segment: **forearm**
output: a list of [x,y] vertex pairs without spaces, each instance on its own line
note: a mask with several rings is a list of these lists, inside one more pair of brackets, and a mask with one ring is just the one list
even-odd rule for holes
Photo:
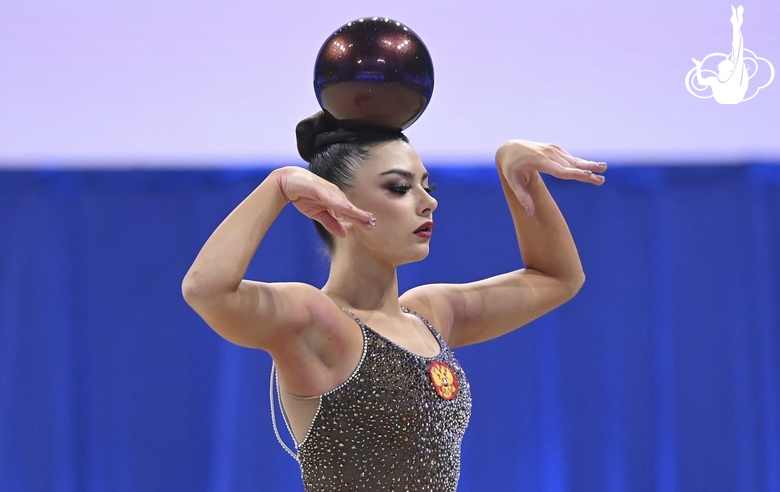
[[584,282],[584,273],[574,241],[564,218],[538,172],[531,173],[527,189],[537,207],[532,217],[527,216],[524,208],[510,187],[499,166],[500,178],[514,224],[523,261],[526,267],[563,281],[577,288]]
[[245,274],[249,264],[264,236],[287,202],[279,187],[278,180],[280,174],[284,170],[275,170],[247,197],[230,213],[211,235],[200,251],[186,275],[182,287],[185,298],[208,297],[235,291],[239,286]]

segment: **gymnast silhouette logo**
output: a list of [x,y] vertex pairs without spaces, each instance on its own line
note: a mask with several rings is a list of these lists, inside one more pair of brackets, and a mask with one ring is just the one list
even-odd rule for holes
[[[732,52],[728,55],[721,53],[713,53],[708,55],[701,61],[692,59],[696,66],[687,73],[685,81],[687,90],[697,98],[707,98],[714,97],[719,104],[737,104],[751,99],[757,95],[760,90],[768,86],[774,78],[774,68],[770,62],[764,58],[759,57],[749,49],[745,48],[741,29],[743,22],[743,6],[739,6],[737,10],[731,5],[732,15],[730,19],[732,26]],[[759,60],[767,64],[769,71],[769,79],[765,84],[758,86],[750,96],[745,98],[750,81],[759,71]],[[702,68],[706,61],[711,58],[721,60],[717,65],[718,72]],[[696,93],[706,93],[710,87],[712,93],[708,95],[701,95]],[[711,74],[716,76],[703,76],[703,74]]]

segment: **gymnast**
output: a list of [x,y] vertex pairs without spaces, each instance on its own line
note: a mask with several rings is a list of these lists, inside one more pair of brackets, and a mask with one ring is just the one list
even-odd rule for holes
[[[266,350],[273,357],[284,415],[295,441],[305,490],[455,490],[459,476],[461,441],[470,416],[471,398],[468,382],[451,349],[492,339],[516,329],[571,299],[584,283],[584,274],[570,230],[539,174],[602,185],[607,165],[574,157],[558,146],[514,139],[502,145],[494,155],[498,174],[509,207],[525,268],[471,283],[421,285],[399,295],[396,268],[427,257],[437,202],[431,194],[428,171],[401,131],[347,130],[325,112],[303,120],[297,128],[299,154],[310,164],[308,170],[293,166],[276,169],[228,215],[208,239],[183,280],[183,294],[187,302],[219,335],[238,345]],[[323,288],[296,282],[264,282],[244,279],[245,272],[261,241],[281,210],[290,203],[315,223],[330,252],[330,274]]]

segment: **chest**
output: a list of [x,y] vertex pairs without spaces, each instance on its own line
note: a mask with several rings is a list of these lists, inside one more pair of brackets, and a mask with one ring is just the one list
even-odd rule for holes
[[[451,351],[444,346],[436,357],[424,357],[413,353],[378,334],[369,331],[366,337],[366,347],[363,359],[355,373],[340,387],[322,396],[320,412],[315,423],[321,432],[362,432],[366,434],[376,433],[384,435],[423,436],[428,432],[433,436],[462,436],[470,417],[471,405],[470,387],[463,370]],[[380,430],[375,427],[375,423],[380,423]]]

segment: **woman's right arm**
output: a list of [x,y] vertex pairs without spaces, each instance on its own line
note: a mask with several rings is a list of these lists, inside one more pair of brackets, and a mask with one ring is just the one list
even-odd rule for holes
[[338,188],[304,169],[292,166],[275,170],[245,199],[236,207],[211,235],[199,253],[183,280],[182,291],[186,302],[222,337],[239,345],[272,351],[275,345],[296,334],[296,330],[311,325],[312,301],[320,299],[324,295],[313,286],[300,283],[269,283],[243,280],[249,264],[265,234],[286,204],[291,202],[306,215],[319,221],[334,234],[344,236],[347,232],[338,218],[370,227],[371,215],[355,208]]

